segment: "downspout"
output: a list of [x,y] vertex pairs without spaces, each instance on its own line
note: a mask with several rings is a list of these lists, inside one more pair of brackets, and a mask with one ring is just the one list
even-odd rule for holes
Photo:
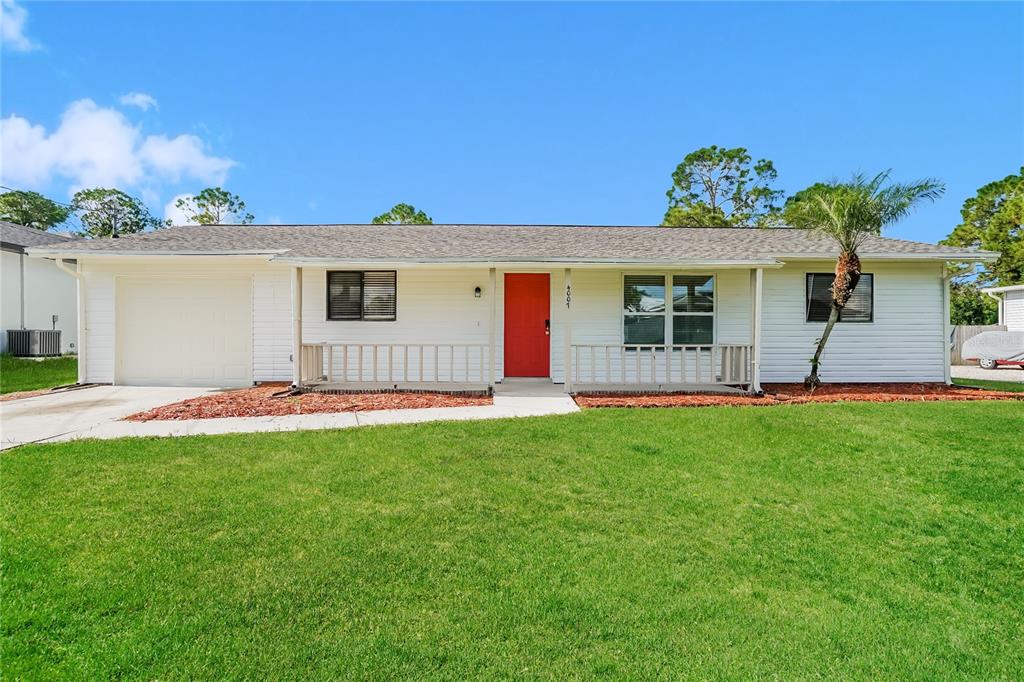
[[70,268],[63,259],[58,257],[54,260],[58,268],[75,278],[77,283],[77,330],[78,384],[85,384],[87,376],[86,365],[87,361],[86,342],[87,331],[85,297],[85,279],[80,269],[82,264],[77,264],[75,269]]
[[757,268],[751,271],[752,288],[751,333],[752,346],[751,353],[751,383],[748,390],[752,395],[763,395],[763,389],[760,382],[761,369],[762,322],[763,308],[764,268]]
[[23,252],[19,254],[19,289],[20,297],[19,328],[23,330],[26,328],[25,323],[25,254]]
[[293,351],[292,356],[293,374],[292,389],[299,389],[302,385],[302,337],[303,271],[302,267],[292,267],[292,321],[293,327],[292,331]]
[[997,323],[1000,327],[1004,325],[1004,313],[1005,297],[999,292],[986,291],[985,294],[997,302],[997,308],[998,314]]

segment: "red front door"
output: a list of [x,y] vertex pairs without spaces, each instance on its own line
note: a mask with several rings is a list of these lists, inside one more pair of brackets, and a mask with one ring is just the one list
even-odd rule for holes
[[504,377],[550,377],[550,287],[548,274],[506,274],[504,294]]

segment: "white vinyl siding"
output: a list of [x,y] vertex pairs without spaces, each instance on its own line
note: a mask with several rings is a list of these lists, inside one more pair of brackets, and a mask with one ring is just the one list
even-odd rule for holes
[[[937,263],[892,263],[877,261],[863,263],[863,270],[874,274],[874,319],[870,324],[837,324],[831,334],[822,359],[820,374],[824,382],[942,382],[945,374],[941,265]],[[811,263],[791,263],[780,269],[765,271],[761,378],[763,383],[801,381],[808,372],[816,341],[824,329],[823,322],[805,322],[806,273],[828,272],[835,263],[824,261]]]
[[1007,327],[1007,331],[1013,331],[1024,332],[1024,290],[1016,290],[1014,291],[1009,291],[1004,294],[1003,324]]
[[291,280],[290,270],[285,267],[274,270],[264,270],[256,272],[253,277],[253,299],[252,306],[253,380],[257,382],[276,381],[291,381],[293,377],[291,357],[292,353]]
[[84,265],[85,278],[86,358],[86,373],[85,382],[90,383],[114,383],[114,358],[115,336],[114,330],[115,280],[112,272]]

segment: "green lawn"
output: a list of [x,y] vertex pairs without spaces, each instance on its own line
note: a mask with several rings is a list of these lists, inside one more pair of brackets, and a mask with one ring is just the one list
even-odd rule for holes
[[661,410],[595,410],[563,417],[357,429],[349,431],[95,442],[23,447],[0,455],[3,669],[4,678],[264,679],[414,678],[641,678],[1022,679],[1024,669],[1024,403],[980,403],[849,404]]
[[6,354],[0,354],[0,394],[21,391],[37,390],[75,383],[77,379],[77,359],[73,357],[50,358],[39,361],[16,357]]
[[970,386],[995,390],[1015,392],[1024,392],[1024,383],[1018,382],[987,380],[961,378],[957,378],[952,380],[954,384],[965,386]]

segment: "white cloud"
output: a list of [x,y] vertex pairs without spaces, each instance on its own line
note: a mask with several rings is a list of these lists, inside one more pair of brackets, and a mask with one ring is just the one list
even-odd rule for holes
[[44,187],[57,177],[68,179],[74,189],[93,186],[103,186],[127,188],[154,184],[161,180],[177,181],[187,178],[213,184],[223,184],[229,169],[236,164],[232,159],[207,154],[204,142],[194,135],[182,134],[172,138],[162,135],[143,136],[141,128],[131,124],[119,110],[99,106],[88,98],[71,103],[62,116],[58,127],[50,133],[42,126],[15,115],[0,120],[0,156],[3,160],[1,180],[9,186]]
[[148,111],[151,108],[159,111],[159,105],[156,99],[152,96],[146,93],[138,92],[130,92],[120,97],[119,102],[123,105],[136,107],[144,111]]
[[139,156],[141,160],[163,176],[177,183],[183,176],[197,178],[210,183],[219,185],[224,183],[228,170],[236,164],[230,159],[206,155],[203,141],[191,134],[182,134],[172,139],[162,135],[148,136],[139,149]]
[[27,10],[12,0],[1,0],[0,5],[0,39],[4,47],[12,51],[21,52],[31,51],[41,47],[25,34],[25,25],[27,21]]
[[177,195],[170,200],[164,207],[164,220],[170,220],[172,225],[180,225],[189,224],[189,221],[182,210],[175,205],[179,199],[188,199],[192,196],[186,193]]

